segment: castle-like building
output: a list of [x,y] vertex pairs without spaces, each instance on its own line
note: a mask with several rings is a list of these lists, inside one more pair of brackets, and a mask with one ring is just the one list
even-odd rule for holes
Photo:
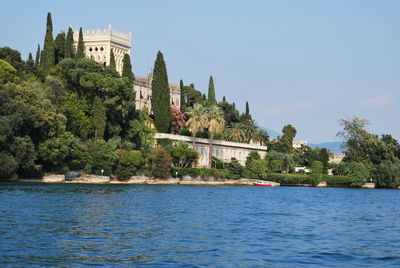
[[[121,33],[116,31],[109,25],[107,29],[87,30],[83,32],[84,50],[86,57],[91,58],[105,66],[110,65],[110,60],[111,50],[113,51],[116,65],[116,69],[121,75],[123,67],[123,58],[125,54],[130,55],[131,43],[131,31],[127,34]],[[73,40],[74,38],[74,46],[75,52],[77,49],[78,42],[79,36],[79,31],[74,31]]]
[[[123,63],[124,54],[130,55],[132,36],[131,32],[126,34],[113,30],[110,24],[107,29],[87,30],[83,31],[84,52],[86,57],[93,59],[104,66],[110,65],[111,49],[113,52],[116,65],[116,70],[122,75]],[[152,91],[151,87],[152,77],[152,71],[146,77],[136,77],[132,85],[136,95],[136,109],[140,110],[146,108],[151,113],[151,101]],[[170,90],[170,100],[172,105],[180,109],[180,90],[179,85],[171,82],[169,86]],[[79,31],[74,31],[74,49],[77,50],[79,35]]]

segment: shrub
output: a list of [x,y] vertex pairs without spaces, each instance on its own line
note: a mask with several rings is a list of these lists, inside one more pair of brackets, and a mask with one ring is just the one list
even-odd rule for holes
[[282,184],[292,185],[299,184],[313,184],[314,182],[313,178],[309,175],[295,174],[272,173],[269,173],[267,177],[269,179],[267,180],[278,182]]
[[218,169],[212,168],[210,169],[202,169],[201,172],[201,176],[204,178],[216,178],[214,179],[223,178],[227,178],[229,175],[229,170],[225,169]]
[[123,180],[129,179],[131,176],[136,175],[137,169],[141,166],[144,161],[142,154],[140,151],[117,150],[118,162],[117,160],[116,174],[118,178],[118,179]]
[[171,157],[170,153],[166,150],[162,148],[158,148],[153,152],[152,159],[152,173],[154,177],[159,178],[166,178],[170,177],[171,173],[172,158]]
[[179,135],[186,136],[191,136],[191,131],[185,127],[181,129]]
[[271,160],[269,163],[269,167],[271,171],[275,173],[279,173],[282,172],[283,168],[283,161],[281,160]]
[[242,173],[244,169],[244,167],[240,164],[238,160],[233,158],[230,162],[226,164],[226,168],[230,171],[231,175],[230,173],[231,178],[233,176],[238,179],[240,178]]
[[350,186],[359,186],[361,185],[369,178],[370,174],[367,168],[361,163],[351,162],[346,167],[344,171],[345,175],[352,178],[352,182]]
[[262,159],[258,159],[252,161],[247,164],[245,169],[242,174],[244,176],[243,177],[255,179],[262,179],[266,177],[267,175],[268,168],[268,164],[266,160]]
[[324,172],[324,167],[322,162],[320,161],[313,161],[311,165],[311,169],[313,173],[317,173],[320,174]]
[[325,181],[326,181],[328,185],[333,186],[350,186],[355,183],[353,183],[354,179],[350,177],[346,176],[339,176],[336,175],[332,176],[325,176]]
[[171,172],[173,177],[177,176],[177,177],[181,178],[184,176],[190,176],[194,178],[200,176],[200,173],[201,169],[195,168],[185,168],[173,167]]

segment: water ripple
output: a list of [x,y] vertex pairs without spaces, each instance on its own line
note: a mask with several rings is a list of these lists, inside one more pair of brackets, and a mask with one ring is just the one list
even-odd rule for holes
[[391,267],[400,266],[400,225],[399,192],[395,190],[382,190],[298,188],[285,187],[265,189],[254,187],[182,186],[85,185],[0,184],[0,267],[31,266],[35,267],[52,266],[70,267],[101,266],[109,267],[120,266],[202,267],[206,266],[221,267],[241,266],[258,267],[262,266],[279,267]]

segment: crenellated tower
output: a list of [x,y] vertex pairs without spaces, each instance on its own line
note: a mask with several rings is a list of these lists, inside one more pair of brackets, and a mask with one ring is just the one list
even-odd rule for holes
[[[84,50],[86,58],[91,58],[100,63],[106,66],[110,64],[110,57],[111,51],[112,49],[114,54],[116,65],[116,69],[121,75],[123,67],[123,58],[126,53],[130,55],[131,43],[131,31],[127,34],[121,33],[112,29],[110,24],[107,29],[87,30],[83,31]],[[76,52],[78,43],[79,31],[74,31],[74,49]]]

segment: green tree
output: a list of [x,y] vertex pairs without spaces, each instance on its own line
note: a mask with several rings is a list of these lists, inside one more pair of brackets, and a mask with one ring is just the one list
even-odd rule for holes
[[189,129],[192,133],[192,148],[195,149],[195,147],[196,133],[201,130],[203,130],[206,124],[205,109],[201,104],[196,104],[192,107],[189,107],[187,113],[187,114],[189,118],[187,122],[186,122]]
[[246,101],[246,105],[245,114],[246,116],[250,116],[250,112],[249,105],[248,101]]
[[38,71],[40,63],[40,57],[41,49],[40,51],[40,46],[38,43],[38,45],[35,58],[35,67],[36,71]]
[[4,151],[0,151],[0,179],[8,179],[10,178],[17,172],[18,168],[18,163],[15,159],[11,154]]
[[268,143],[269,139],[268,132],[262,129],[257,129],[254,133],[252,139],[254,142],[258,142],[261,145],[266,145]]
[[256,160],[261,159],[261,157],[258,152],[254,151],[251,151],[246,158],[245,167],[249,166],[252,161]]
[[60,108],[61,110],[63,104],[67,97],[67,93],[64,87],[63,81],[59,78],[60,77],[48,75],[46,79],[45,84],[46,88],[45,89],[45,95],[56,107],[56,109]]
[[102,139],[103,137],[107,119],[106,116],[106,110],[101,99],[100,98],[96,96],[93,103],[92,108],[92,116],[91,121],[92,119],[92,125],[94,129],[94,142],[96,143],[98,139]]
[[87,139],[91,131],[91,123],[89,118],[87,115],[89,109],[87,104],[85,100],[78,97],[77,93],[71,93],[66,99],[62,106],[63,114],[67,117],[66,129],[74,135],[82,139],[83,141]]
[[173,164],[177,167],[182,167],[186,168],[187,167],[191,167],[194,163],[199,157],[199,153],[195,150],[189,147],[188,143],[186,142],[181,141],[174,145],[171,150],[171,155],[173,159]]
[[76,59],[81,59],[85,57],[84,48],[83,34],[82,27],[80,27],[79,32],[78,41],[77,52],[75,56]]
[[368,169],[361,163],[360,163],[353,162],[348,164],[345,168],[344,173],[345,175],[350,177],[353,179],[350,185],[351,186],[359,186],[366,182],[370,175],[370,173]]
[[289,153],[293,152],[293,140],[297,133],[296,129],[291,125],[290,124],[285,126],[284,126],[282,130],[283,135],[274,143],[271,143],[270,146],[272,150],[276,150],[276,151],[285,153]]
[[116,69],[115,55],[114,54],[113,49],[110,49],[110,62],[109,66],[113,68],[114,69]]
[[96,143],[92,142],[88,142],[84,162],[85,164],[85,170],[94,174],[100,175],[102,170],[104,175],[111,175],[113,166],[114,166],[118,158],[116,150],[121,140],[117,138],[113,138],[106,141],[99,139]]
[[85,149],[84,148],[79,139],[69,132],[66,132],[59,136],[51,138],[40,144],[38,151],[39,157],[44,166],[45,171],[66,173],[69,169],[75,167],[82,168],[81,159]]
[[213,76],[210,76],[209,80],[208,95],[208,105],[210,106],[215,105],[217,104],[215,94],[215,89],[214,85]]
[[209,142],[209,162],[208,167],[211,168],[213,151],[212,149],[213,145],[213,141],[215,134],[220,133],[224,130],[225,124],[225,123],[222,111],[220,110],[218,106],[214,105],[209,107],[206,110],[206,119],[208,131],[210,135]]
[[185,98],[184,85],[182,80],[180,80],[180,109],[184,114],[185,112],[187,107]]
[[243,176],[246,177],[254,179],[265,179],[267,176],[268,168],[268,164],[266,160],[262,159],[256,159],[252,161],[246,166],[246,167],[243,172]]
[[324,169],[323,164],[321,161],[313,161],[311,167],[312,172],[315,173],[319,174],[323,173]]
[[155,126],[158,131],[162,133],[167,133],[170,131],[171,121],[170,93],[167,72],[165,63],[162,54],[159,50],[155,63],[152,84],[152,96],[151,103],[153,111],[154,116],[154,120]]
[[153,122],[148,113],[146,109],[139,111],[136,119],[130,121],[130,127],[127,136],[129,137],[130,141],[134,143],[136,149],[140,149],[144,155],[148,155],[155,144],[154,136],[156,131],[152,126]]
[[55,65],[55,43],[53,37],[53,28],[51,15],[50,11],[47,15],[47,20],[46,33],[44,42],[43,57],[43,72],[45,76],[47,75],[51,67]]
[[238,123],[240,120],[240,118],[239,111],[237,111],[233,104],[231,104],[225,101],[223,101],[218,104],[218,105],[221,109],[223,111],[225,120],[227,125],[230,125],[234,123]]
[[169,152],[163,148],[157,148],[154,152],[152,156],[152,173],[154,177],[159,178],[169,178],[171,175],[171,170],[172,160],[171,156]]
[[56,37],[55,42],[55,63],[58,64],[65,56],[65,49],[66,37],[64,32],[60,32]]
[[64,57],[67,58],[73,58],[73,42],[74,44],[73,35],[73,31],[71,27],[69,27],[68,30],[65,40],[65,48]]
[[35,73],[35,70],[34,63],[35,65],[32,54],[30,53],[29,52],[28,60],[26,62],[26,71],[31,73]]
[[18,79],[17,72],[15,68],[9,63],[6,61],[0,59],[0,81],[3,83],[12,82],[16,82]]
[[246,135],[244,131],[244,125],[241,123],[231,123],[227,128],[225,132],[224,133],[224,139],[235,142],[245,142],[246,140]]
[[369,124],[369,120],[361,119],[357,117],[353,117],[352,119],[346,120],[339,120],[340,125],[344,128],[342,131],[338,132],[337,136],[342,138],[344,140],[343,144],[343,148],[345,151],[345,161],[352,162],[362,162],[366,163],[370,162],[371,151],[378,142],[377,137],[367,132],[364,128]]
[[117,157],[118,157],[117,161],[116,172],[118,180],[126,180],[130,178],[131,176],[136,175],[138,169],[144,162],[144,160],[141,152],[139,151],[131,151],[123,150],[119,149],[118,151],[117,149]]
[[128,78],[129,82],[132,83],[134,79],[134,76],[132,70],[131,60],[129,54],[126,53],[124,56],[123,60],[123,64],[122,77],[124,77]]

